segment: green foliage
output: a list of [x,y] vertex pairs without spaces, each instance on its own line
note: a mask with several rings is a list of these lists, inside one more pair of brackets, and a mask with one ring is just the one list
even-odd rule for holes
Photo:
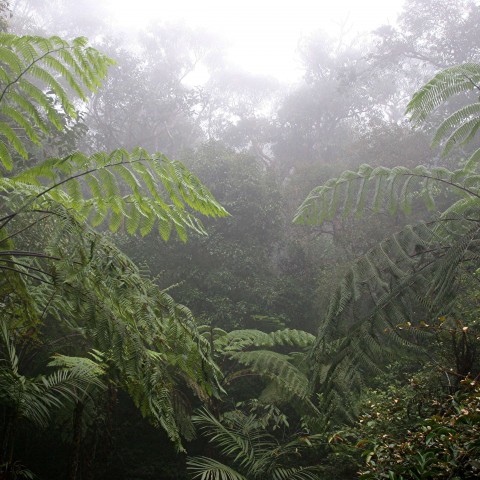
[[44,430],[50,423],[53,411],[71,407],[74,403],[82,401],[97,391],[104,389],[103,379],[105,372],[103,365],[95,358],[77,357],[62,355],[55,355],[48,365],[52,373],[29,375],[22,367],[21,357],[28,349],[31,333],[27,334],[21,344],[20,355],[15,345],[19,332],[8,318],[4,317],[0,329],[0,406],[3,416],[2,440],[0,454],[0,470],[6,479],[19,477],[34,478],[34,475],[19,462],[14,461],[14,449],[17,431],[25,424]]
[[393,215],[400,211],[408,214],[421,201],[430,210],[436,210],[435,199],[446,191],[461,198],[451,206],[448,212],[462,213],[475,204],[479,197],[478,192],[480,185],[479,168],[480,154],[476,151],[465,163],[463,167],[453,171],[443,167],[429,168],[422,165],[411,169],[404,167],[387,168],[362,165],[357,172],[349,171],[343,172],[340,177],[331,179],[324,184],[312,190],[297,211],[293,222],[309,225],[321,225],[325,222],[334,220],[339,216],[344,219],[354,215],[359,218],[367,212],[388,212]]
[[[107,221],[111,232],[123,227],[127,234],[149,234],[157,222],[161,238],[168,239],[173,228],[184,241],[188,229],[204,234],[203,225],[189,210],[213,217],[228,215],[210,193],[183,165],[160,154],[150,155],[139,147],[131,153],[121,150],[87,156],[77,152],[64,158],[50,158],[0,179],[0,190],[3,200],[0,222],[0,299],[8,325],[4,323],[0,399],[12,421],[3,433],[1,459],[4,469],[11,467],[17,419],[25,418],[45,427],[53,410],[73,401],[78,407],[91,395],[93,386],[101,387],[98,376],[108,378],[108,383],[127,392],[140,412],[155,426],[164,429],[177,448],[182,449],[181,437],[192,439],[193,428],[189,418],[190,400],[178,387],[186,387],[203,401],[218,391],[217,369],[210,356],[210,344],[198,333],[190,311],[177,303],[115,246],[106,235],[92,229]],[[43,143],[38,132],[49,133],[51,125],[61,130],[68,119],[76,116],[75,103],[69,99],[72,92],[85,101],[88,91],[96,91],[112,62],[80,39],[68,43],[56,37],[48,39],[0,35],[0,104],[5,120],[0,128],[5,139],[1,153],[4,168],[14,168],[9,148],[26,157],[27,143],[14,133],[19,131],[34,143]],[[59,349],[49,366],[57,369],[52,374],[29,377],[21,374],[15,344],[33,356],[52,352],[50,342]],[[76,337],[75,348],[64,341],[71,336]],[[75,356],[62,353],[74,349]],[[94,354],[93,360],[86,357],[88,351]],[[78,428],[73,435],[82,436]],[[45,329],[50,337],[43,339]]]
[[189,229],[201,234],[205,234],[201,221],[188,211],[186,206],[208,216],[226,216],[226,212],[215,200],[208,190],[180,162],[170,160],[161,154],[151,155],[139,148],[130,153],[120,149],[109,154],[97,153],[89,157],[78,152],[61,159],[51,158],[10,178],[0,178],[0,189],[11,196],[10,211],[3,219],[6,223],[19,214],[43,208],[45,204],[52,201],[78,213],[79,220],[89,220],[94,227],[108,220],[110,231],[116,231],[123,226],[127,233],[131,235],[139,231],[143,235],[150,233],[157,222],[159,233],[164,240],[169,239],[173,227],[184,242]]
[[458,392],[441,400],[430,400],[429,408],[433,411],[429,417],[420,420],[401,437],[397,437],[387,434],[377,442],[373,443],[367,438],[361,441],[361,448],[365,450],[366,464],[360,473],[360,477],[365,479],[388,478],[393,480],[416,479],[478,478],[480,467],[479,461],[480,449],[480,421],[478,413],[480,402],[478,382],[466,379]]
[[107,70],[114,62],[96,50],[87,46],[86,38],[78,38],[70,42],[55,37],[47,38],[30,36],[20,37],[11,34],[1,33],[0,38],[0,114],[4,117],[0,123],[0,160],[4,168],[10,171],[13,167],[12,150],[24,158],[28,157],[26,139],[38,145],[42,144],[39,132],[46,134],[53,128],[63,131],[64,125],[62,113],[73,119],[77,115],[75,103],[70,99],[69,89],[86,102],[88,93],[96,91],[107,74]]
[[317,467],[301,466],[290,466],[299,462],[295,457],[301,458],[302,452],[311,445],[308,438],[297,437],[289,442],[284,443],[280,442],[261,425],[254,416],[245,414],[238,410],[225,414],[221,421],[205,410],[198,413],[194,418],[195,423],[200,429],[230,462],[228,465],[211,458],[203,457],[197,457],[189,458],[187,463],[189,471],[193,479],[212,480],[223,479],[242,480],[246,479],[279,480],[289,479],[304,480],[318,480]]
[[[478,92],[480,88],[480,64],[468,63],[449,68],[442,71],[415,93],[407,107],[407,112],[414,123],[419,123],[424,121],[432,111],[455,95],[473,90]],[[454,147],[465,144],[472,140],[480,127],[480,103],[476,102],[463,107],[448,116],[437,129],[432,145],[437,147],[440,143],[445,142],[443,154],[447,155]]]
[[274,331],[269,333],[263,332],[259,330],[248,329],[246,330],[235,330],[219,336],[216,341],[216,349],[220,348],[225,351],[236,351],[250,347],[263,347],[286,346],[292,346],[304,348],[311,346],[315,338],[312,334],[300,330],[286,329]]
[[228,333],[218,330],[204,332],[212,339],[214,351],[221,365],[233,362],[237,368],[227,367],[227,373],[224,378],[224,384],[228,385],[247,375],[256,375],[265,383],[265,387],[259,396],[260,402],[278,405],[289,404],[301,415],[313,422],[318,412],[311,401],[308,377],[309,369],[306,351],[313,346],[315,339],[313,335],[299,330],[285,329],[268,333],[253,329],[243,330],[235,330]]
[[[352,411],[351,394],[362,387],[366,372],[376,371],[382,363],[394,358],[405,348],[416,349],[426,337],[422,325],[452,309],[459,285],[458,279],[461,266],[465,264],[476,269],[478,257],[480,205],[479,200],[478,165],[479,155],[476,151],[459,170],[452,171],[442,168],[428,169],[422,166],[409,169],[402,167],[389,168],[363,166],[356,172],[348,171],[312,191],[298,210],[295,220],[298,223],[322,225],[325,221],[338,221],[337,216],[361,215],[367,210],[397,212],[399,208],[408,213],[421,199],[430,210],[436,207],[435,200],[446,188],[449,194],[450,207],[430,221],[407,227],[382,242],[352,264],[332,296],[329,306],[322,318],[313,355],[316,363],[315,383],[321,386],[324,407],[330,414],[342,404],[345,415]],[[475,87],[465,75],[478,73],[478,66],[469,65],[444,71],[417,93],[410,104],[409,111],[415,120],[424,120],[431,110],[452,95]]]

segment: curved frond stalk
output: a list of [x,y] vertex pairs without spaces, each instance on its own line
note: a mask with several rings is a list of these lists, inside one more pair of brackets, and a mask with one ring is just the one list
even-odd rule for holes
[[[473,156],[464,168],[452,171],[442,167],[428,169],[422,165],[411,169],[404,167],[396,167],[392,169],[384,167],[373,168],[367,165],[362,165],[357,172],[346,171],[338,178],[331,179],[327,183],[312,190],[297,211],[293,221],[298,224],[319,225],[332,220],[339,214],[344,218],[351,215],[362,216],[366,210],[377,212],[387,210],[393,213],[400,207],[406,214],[411,211],[413,199],[418,199],[419,193],[426,206],[432,211],[435,207],[435,196],[441,193],[444,188],[464,198],[480,199],[480,177],[478,173],[478,162],[480,156]],[[437,185],[443,189],[432,189],[433,184]]]
[[406,112],[414,123],[420,123],[424,121],[432,111],[442,104],[452,96],[467,91],[476,90],[480,91],[480,64],[467,63],[448,68],[435,75],[430,81],[414,94],[407,107]]
[[[48,38],[29,36],[20,37],[10,34],[0,33],[0,112],[5,120],[0,123],[0,162],[5,169],[11,170],[13,165],[10,147],[24,158],[28,158],[27,145],[24,139],[15,132],[20,131],[33,143],[39,144],[38,131],[47,133],[51,127],[61,131],[64,127],[63,114],[71,118],[77,117],[76,108],[70,97],[69,89],[82,101],[86,101],[89,93],[97,90],[105,77],[109,66],[115,62],[86,44],[86,39],[80,38],[67,42],[57,37]],[[56,99],[59,103],[62,113],[55,105]]]
[[136,149],[131,153],[120,149],[109,154],[97,153],[89,157],[78,153],[59,159],[49,159],[13,177],[0,179],[0,190],[14,196],[18,199],[10,204],[11,212],[6,222],[23,212],[41,208],[47,203],[53,201],[72,211],[76,212],[80,220],[90,220],[95,227],[107,221],[111,231],[116,231],[123,226],[130,235],[139,232],[143,235],[150,233],[156,224],[162,238],[167,241],[173,229],[184,242],[189,229],[204,235],[205,231],[199,219],[192,215],[189,209],[210,217],[221,217],[229,215],[201,182],[179,162],[171,160],[160,154],[150,155],[142,149]]
[[[452,96],[474,90],[478,94],[480,90],[480,65],[471,63],[452,67],[442,71],[415,93],[407,107],[406,112],[414,123],[422,123],[432,111],[445,102]],[[459,109],[449,116],[438,128],[433,140],[432,145],[437,147],[440,143],[445,142],[442,154],[446,155],[456,146],[464,145],[474,138],[480,127],[480,102],[475,102]]]

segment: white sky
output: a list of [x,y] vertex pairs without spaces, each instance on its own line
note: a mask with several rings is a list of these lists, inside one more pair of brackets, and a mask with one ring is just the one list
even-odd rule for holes
[[228,50],[229,58],[236,64],[245,69],[256,73],[272,75],[287,81],[298,79],[300,74],[297,53],[297,47],[299,39],[319,29],[338,34],[341,24],[348,20],[352,33],[367,31],[386,23],[394,23],[403,2],[402,0],[332,0],[328,1],[318,0],[141,0],[105,0],[112,5],[112,12],[121,27],[131,29],[132,25],[141,26],[155,19],[168,22],[180,22],[192,27],[201,27],[224,38],[231,45]]

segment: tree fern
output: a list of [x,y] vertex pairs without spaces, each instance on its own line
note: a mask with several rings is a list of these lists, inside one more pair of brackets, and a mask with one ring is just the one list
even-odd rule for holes
[[[246,330],[236,330],[229,332],[212,332],[208,330],[202,334],[208,333],[207,337],[217,333],[212,343],[215,356],[221,365],[226,365],[223,383],[226,388],[240,378],[246,375],[256,375],[263,380],[265,386],[259,397],[262,402],[277,405],[289,404],[307,422],[313,422],[318,413],[311,399],[308,379],[309,367],[306,351],[314,345],[315,337],[307,332],[289,329],[280,330],[268,333],[257,330],[250,329]],[[288,355],[274,350],[292,350]]]
[[[192,315],[149,279],[103,234],[96,232],[92,227],[106,224],[114,232],[121,229],[130,234],[148,234],[156,225],[162,238],[168,239],[174,229],[183,241],[188,230],[205,233],[201,222],[192,212],[214,217],[225,216],[226,212],[196,177],[178,162],[169,160],[160,154],[150,155],[139,147],[130,153],[123,150],[87,156],[77,152],[64,158],[45,159],[32,167],[0,177],[0,193],[3,199],[0,216],[0,269],[4,275],[0,283],[1,302],[8,307],[13,335],[38,337],[45,320],[56,321],[60,331],[77,335],[98,352],[110,381],[128,393],[143,415],[155,425],[163,428],[181,450],[181,432],[189,432],[188,422],[176,419],[188,409],[187,399],[178,400],[179,385],[185,386],[203,400],[219,392],[218,371],[211,357],[210,344],[197,330]],[[65,121],[76,116],[75,94],[82,102],[100,86],[111,60],[87,46],[85,38],[68,43],[58,38],[22,37],[0,34],[0,112],[3,121],[0,127],[0,153],[2,165],[7,169],[13,168],[15,155],[27,156],[28,142],[41,143],[51,128],[62,129]],[[62,396],[61,385],[86,371],[88,359],[56,356],[52,364],[60,369],[51,377],[52,395],[44,397],[54,403],[56,394]],[[79,393],[86,393],[86,386],[77,383]]]
[[[20,37],[10,34],[0,33],[0,110],[3,120],[0,124],[0,161],[4,168],[10,171],[13,167],[12,152],[16,153],[24,158],[28,158],[26,139],[38,145],[41,143],[39,132],[48,133],[51,128],[61,130],[65,127],[60,113],[72,118],[77,116],[75,104],[69,96],[72,90],[80,100],[86,101],[90,92],[94,92],[99,88],[108,68],[114,62],[96,50],[88,46],[86,38],[78,38],[70,42],[54,37],[48,38],[29,36]],[[57,99],[61,108],[61,113],[55,105],[53,98]]]
[[[455,95],[470,91],[480,92],[480,65],[471,63],[452,67],[442,71],[415,93],[407,107],[407,113],[415,124],[423,122],[433,110]],[[480,127],[480,102],[475,102],[458,110],[445,119],[438,128],[433,140],[433,145],[437,146],[445,140],[443,155],[448,154],[454,146],[465,144],[473,138]]]
[[188,309],[179,305],[148,278],[104,236],[96,233],[78,222],[68,211],[57,209],[55,216],[51,215],[40,228],[50,230],[49,222],[57,233],[44,247],[48,258],[36,258],[29,262],[54,281],[40,283],[31,290],[38,309],[72,332],[84,338],[102,353],[110,377],[129,394],[141,413],[155,425],[165,429],[172,440],[181,448],[180,431],[189,431],[184,419],[179,422],[177,418],[187,407],[178,408],[178,388],[183,384],[203,401],[218,391],[217,368],[212,361],[209,342],[197,332],[194,320]]
[[[353,263],[332,296],[327,310],[322,317],[312,357],[316,365],[314,382],[320,389],[323,410],[330,415],[340,407],[347,416],[352,412],[352,393],[360,390],[367,372],[374,371],[407,348],[418,348],[427,334],[421,326],[451,309],[455,301],[458,273],[463,264],[478,266],[480,235],[480,187],[478,169],[480,155],[477,150],[455,171],[439,168],[429,169],[423,166],[412,168],[398,167],[392,168],[361,166],[357,172],[348,171],[313,190],[299,208],[294,221],[301,224],[320,224],[342,217],[380,211],[396,212],[399,208],[409,214],[415,202],[422,201],[431,210],[438,210],[436,198],[448,191],[452,204],[441,213],[437,212],[431,221],[407,227],[382,242]],[[478,65],[469,64],[444,70],[414,95],[407,111],[415,122],[423,121],[433,109],[455,94],[478,88],[480,70]],[[469,141],[478,130],[478,104],[457,111],[439,127],[434,142],[438,143],[455,127],[445,146],[447,153],[454,144]]]

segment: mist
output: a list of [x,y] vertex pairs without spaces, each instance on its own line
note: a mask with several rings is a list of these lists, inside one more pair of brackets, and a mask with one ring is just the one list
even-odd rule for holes
[[480,4],[475,0],[410,0],[391,2],[245,2],[51,1],[0,1],[2,15],[0,47],[0,142],[2,214],[0,218],[0,303],[4,312],[0,343],[1,478],[269,480],[387,478],[478,478],[478,416],[479,380],[478,198],[480,47]]

